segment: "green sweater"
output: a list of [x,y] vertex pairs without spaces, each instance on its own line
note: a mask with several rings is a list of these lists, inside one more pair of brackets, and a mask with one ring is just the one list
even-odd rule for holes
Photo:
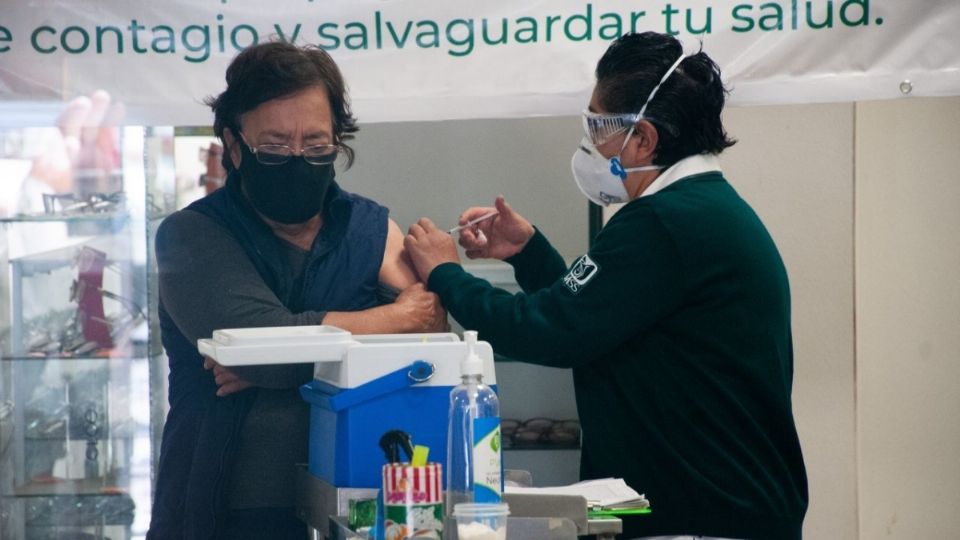
[[791,408],[793,359],[788,278],[779,252],[759,218],[718,172],[687,177],[652,195],[638,198],[623,207],[603,228],[590,251],[569,268],[538,230],[522,252],[508,260],[524,293],[513,295],[465,272],[459,264],[441,264],[430,274],[428,284],[463,328],[474,329],[501,354],[525,362],[572,369],[582,431],[581,478],[620,477],[650,500],[653,514],[625,519],[624,537],[689,534],[737,538],[799,539],[808,498],[806,475]]

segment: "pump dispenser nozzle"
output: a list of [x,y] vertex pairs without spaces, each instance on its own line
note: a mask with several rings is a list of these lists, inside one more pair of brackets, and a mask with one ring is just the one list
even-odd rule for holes
[[468,349],[466,357],[461,362],[461,375],[481,375],[483,370],[483,364],[482,360],[476,351],[477,335],[479,334],[475,331],[464,331],[464,338]]

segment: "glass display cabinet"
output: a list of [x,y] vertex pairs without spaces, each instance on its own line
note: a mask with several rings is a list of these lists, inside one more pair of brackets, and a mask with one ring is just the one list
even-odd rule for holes
[[165,366],[156,326],[152,240],[157,224],[175,205],[173,173],[173,128],[96,127],[70,137],[57,128],[0,128],[0,271],[0,539],[92,538],[124,539],[143,536],[149,523],[151,484],[165,394],[150,386]]

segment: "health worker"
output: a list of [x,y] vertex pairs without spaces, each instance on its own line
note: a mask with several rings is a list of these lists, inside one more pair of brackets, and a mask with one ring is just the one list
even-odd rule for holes
[[623,538],[799,539],[808,502],[807,479],[791,405],[793,357],[788,276],[778,249],[758,216],[725,179],[717,155],[734,143],[723,129],[721,114],[727,93],[718,67],[704,51],[685,56],[681,43],[669,34],[628,34],[613,42],[599,61],[589,110],[583,112],[584,138],[573,151],[573,178],[586,197],[598,204],[624,203],[598,234],[590,250],[569,266],[541,233],[499,196],[494,208],[472,207],[459,216],[461,225],[497,210],[498,216],[461,230],[460,242],[469,258],[496,258],[511,264],[523,293],[513,295],[463,271],[453,238],[424,217],[410,228],[404,244],[422,280],[463,327],[475,330],[500,353],[519,361],[572,369],[582,433],[581,478],[620,477],[650,500],[652,514],[625,516]]

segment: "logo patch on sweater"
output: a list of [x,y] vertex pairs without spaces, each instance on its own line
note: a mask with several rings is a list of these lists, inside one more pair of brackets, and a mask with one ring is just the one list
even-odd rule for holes
[[572,293],[577,294],[591,280],[599,273],[600,267],[586,254],[585,254],[577,260],[563,279],[563,283]]

